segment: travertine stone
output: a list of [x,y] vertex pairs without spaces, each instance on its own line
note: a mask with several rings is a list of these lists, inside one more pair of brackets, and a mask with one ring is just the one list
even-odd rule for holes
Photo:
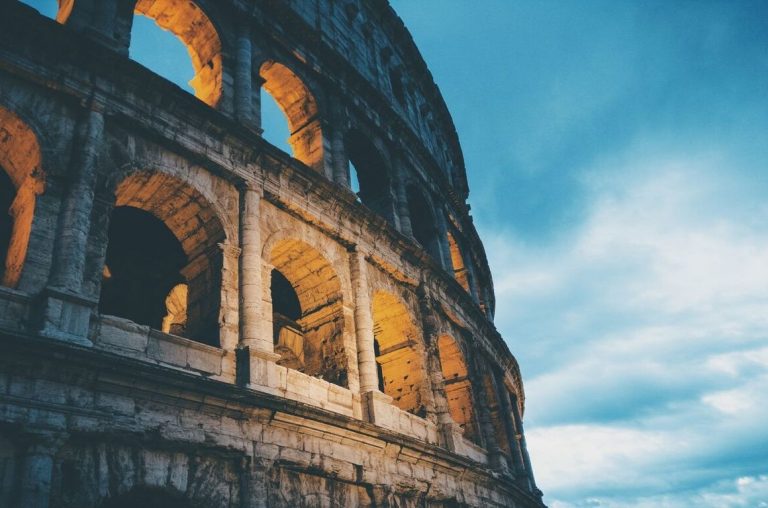
[[[10,210],[0,231],[9,231],[0,300],[0,506],[20,507],[101,508],[156,505],[242,508],[304,506],[543,507],[521,431],[524,394],[518,364],[493,325],[494,297],[484,250],[468,212],[466,175],[455,129],[442,98],[403,23],[384,1],[243,2],[235,0],[62,0],[54,23],[21,2],[0,2],[0,174],[0,205]],[[128,58],[135,14],[145,15],[183,41],[195,71],[194,96]],[[284,153],[261,138],[260,92],[271,93],[288,120],[292,153]],[[350,158],[361,180],[358,196],[350,192]]]

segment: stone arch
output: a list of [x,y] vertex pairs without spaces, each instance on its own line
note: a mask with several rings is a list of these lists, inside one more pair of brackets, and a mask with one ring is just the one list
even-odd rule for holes
[[430,201],[425,193],[415,185],[411,184],[406,187],[406,197],[413,236],[426,251],[436,260],[440,263],[440,245],[439,234],[436,220],[434,210]]
[[[342,285],[339,277],[329,261],[316,249],[303,241],[295,238],[283,238],[270,245],[267,259],[272,268],[269,280],[272,305],[272,321],[275,352],[281,355],[280,364],[344,387],[348,387],[348,368],[344,340],[344,317]],[[282,304],[276,305],[278,299],[290,301],[294,296],[297,301],[288,306]],[[294,307],[293,316],[286,316],[283,312],[289,307]]]
[[451,263],[454,276],[459,283],[467,292],[471,292],[469,272],[465,264],[464,259],[463,252],[458,243],[455,236],[448,230],[447,235],[450,252]]
[[211,19],[196,2],[188,0],[137,0],[134,6],[135,14],[142,15],[154,20],[159,27],[172,33],[183,42],[189,53],[195,74],[190,83],[195,92],[195,96],[212,107],[216,107],[221,100],[223,87],[223,66],[222,43],[219,32]]
[[475,417],[474,403],[467,365],[463,354],[456,340],[451,335],[440,335],[437,343],[446,396],[451,417],[463,430],[464,436],[477,443],[479,442],[479,434]]
[[422,417],[426,415],[428,403],[425,393],[427,380],[425,375],[424,358],[420,337],[421,333],[414,323],[412,316],[405,304],[398,298],[390,293],[378,290],[372,298],[372,310],[374,330],[374,347],[379,376],[380,388],[384,393],[392,397],[395,405],[404,410]]
[[292,70],[283,64],[269,59],[260,66],[259,74],[263,81],[263,87],[274,99],[283,112],[287,120],[290,134],[288,142],[292,149],[294,158],[319,172],[323,171],[324,154],[323,137],[318,105],[316,98],[304,81]]
[[368,137],[358,130],[352,129],[345,134],[344,141],[345,147],[350,164],[350,170],[355,170],[360,189],[358,194],[360,201],[370,209],[391,221],[393,213],[392,182],[391,172],[381,151]]
[[38,138],[31,128],[14,113],[0,106],[0,167],[4,172],[0,182],[0,205],[3,209],[0,213],[0,269],[2,269],[2,285],[14,288],[18,285],[26,257],[32,228],[36,199],[45,189],[44,174],[42,168],[42,155]]
[[[137,322],[214,346],[219,346],[219,320],[221,299],[223,258],[220,245],[226,241],[225,228],[210,203],[200,192],[179,178],[161,172],[139,171],[126,176],[115,189],[115,208],[112,212],[99,308],[101,312],[141,320]],[[153,251],[158,245],[163,245],[163,250]],[[148,240],[155,241],[156,245],[147,245]]]

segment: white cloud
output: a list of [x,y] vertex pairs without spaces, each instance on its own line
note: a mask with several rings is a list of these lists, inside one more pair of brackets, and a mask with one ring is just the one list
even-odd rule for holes
[[537,479],[553,507],[678,506],[732,507],[755,506],[768,489],[768,458],[756,456],[755,448],[768,446],[768,391],[768,218],[765,207],[735,182],[722,180],[723,158],[715,154],[646,160],[631,152],[625,159],[604,162],[627,165],[626,171],[608,179],[598,166],[584,181],[592,204],[586,219],[577,230],[549,245],[530,245],[498,235],[487,242],[497,287],[497,323],[520,359],[526,380],[528,440]]

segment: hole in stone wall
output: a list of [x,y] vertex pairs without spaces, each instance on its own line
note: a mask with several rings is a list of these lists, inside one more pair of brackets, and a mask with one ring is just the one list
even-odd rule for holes
[[317,103],[313,95],[303,81],[292,71],[287,67],[277,62],[269,61],[263,64],[260,69],[260,76],[264,81],[262,87],[274,100],[286,118],[289,132],[288,143],[291,148],[291,152],[296,159],[318,171],[323,171],[323,139]]
[[468,372],[463,355],[457,343],[452,337],[445,335],[438,338],[438,349],[447,400],[450,414],[453,420],[462,427],[465,437],[477,443],[479,442],[479,436],[474,415],[474,406]]
[[406,96],[404,86],[403,87],[402,75],[400,71],[394,69],[390,69],[389,73],[389,77],[392,90],[395,97],[401,105],[404,105],[406,101]]
[[301,241],[292,239],[280,241],[272,250],[271,263],[273,267],[271,286],[275,351],[283,356],[277,363],[341,386],[347,387],[347,360],[343,341],[344,321],[340,280],[330,264],[318,251]]
[[161,173],[139,172],[127,177],[116,189],[116,206],[111,216],[106,257],[99,308],[100,312],[126,318],[141,324],[214,346],[219,344],[219,318],[221,295],[222,252],[218,244],[225,241],[223,227],[202,195],[180,180]]
[[7,174],[4,169],[0,168],[0,276],[4,275],[8,248],[10,244],[13,227],[13,220],[9,212],[15,196],[16,190],[10,178]]
[[45,188],[41,166],[41,153],[36,137],[29,127],[8,110],[0,107],[0,171],[3,175],[0,179],[0,238],[3,262],[0,268],[3,286],[17,287],[26,258],[32,226],[37,195],[42,193]]
[[291,132],[285,114],[272,96],[262,87],[260,91],[261,117],[262,137],[267,141],[288,154],[293,154],[293,149],[289,142]]
[[277,364],[304,372],[305,364],[304,341],[304,333],[299,321],[303,317],[298,297],[290,283],[281,272],[273,269],[271,275],[271,294],[273,313],[273,340],[276,352],[282,356]]
[[375,212],[389,219],[392,211],[392,201],[390,187],[390,180],[386,165],[377,148],[359,132],[352,130],[345,137],[345,146],[350,164],[350,176],[354,175],[359,189],[356,193],[362,203]]
[[393,403],[401,409],[422,417],[426,415],[426,400],[423,394],[425,378],[422,354],[419,347],[420,333],[414,324],[406,306],[393,295],[378,291],[374,296],[372,304],[374,327],[376,362],[379,366],[380,384],[383,392],[393,398]]
[[438,235],[434,217],[431,211],[428,203],[422,192],[414,186],[407,187],[407,200],[412,230],[414,237],[431,256],[436,260],[440,259]]
[[[111,214],[105,268],[99,308],[101,313],[119,316],[161,330],[168,312],[166,300],[173,289],[186,281],[180,271],[187,263],[187,258],[179,242],[165,224],[150,213],[136,208],[124,206],[115,208]],[[186,322],[186,311],[184,307],[181,321]]]
[[[130,53],[131,57],[171,81],[186,89],[192,88],[196,97],[211,106],[216,106],[221,98],[222,90],[222,44],[213,23],[197,5],[187,0],[139,0],[135,7],[134,26],[131,36]],[[186,49],[186,55],[176,42],[159,31],[157,27],[174,35]],[[189,82],[189,87],[184,84],[186,77],[190,75],[185,64],[191,60],[192,66],[192,78]],[[153,21],[156,25],[151,24],[143,16]]]
[[99,508],[134,508],[138,507],[145,508],[193,508],[194,505],[179,492],[166,488],[159,487],[137,486],[126,493],[112,498],[105,499],[99,506]]

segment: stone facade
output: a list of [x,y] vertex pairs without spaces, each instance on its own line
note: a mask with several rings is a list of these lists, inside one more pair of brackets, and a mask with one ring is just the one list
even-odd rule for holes
[[[466,206],[468,190],[461,151],[448,110],[406,28],[384,0],[60,0],[57,20],[49,20],[19,1],[1,0],[0,5],[0,204],[10,211],[0,226],[3,276],[0,297],[0,507],[354,507],[543,506],[526,450],[522,427],[524,392],[516,361],[493,325],[494,298],[486,257]],[[194,97],[128,58],[134,13],[150,17],[186,44],[195,70]],[[289,121],[291,155],[261,139],[260,88],[276,99]],[[349,187],[351,169],[361,185],[357,196]]]

